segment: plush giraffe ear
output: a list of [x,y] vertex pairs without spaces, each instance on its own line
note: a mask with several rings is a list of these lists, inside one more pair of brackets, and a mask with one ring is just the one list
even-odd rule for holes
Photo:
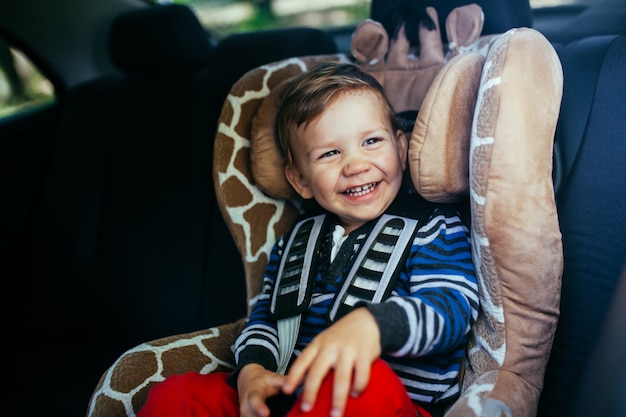
[[435,24],[435,29],[430,30],[421,23],[419,31],[420,46],[419,51],[419,56],[410,56],[410,45],[406,35],[404,24],[399,28],[398,35],[392,42],[383,66],[370,67],[359,65],[366,71],[376,78],[384,88],[386,94],[396,111],[402,118],[407,120],[407,131],[411,129],[417,111],[420,107],[426,93],[433,80],[445,62],[443,46],[438,25],[437,11],[431,7],[427,7],[426,11]]
[[425,68],[442,65],[444,62],[444,55],[441,35],[439,25],[438,15],[434,7],[426,7],[426,12],[435,24],[435,30],[430,30],[423,24],[420,25],[420,31],[419,35],[420,41],[420,68]]
[[484,15],[480,6],[476,4],[470,4],[455,8],[451,11],[446,20],[446,32],[448,37],[450,50],[457,54],[464,48],[475,42],[479,37],[482,31],[484,23]]
[[381,69],[384,65],[385,56],[389,47],[389,40],[388,35],[382,24],[371,19],[367,19],[356,28],[352,35],[351,50],[352,54],[359,64],[365,70],[374,70]]
[[424,24],[420,24],[419,35],[420,44],[419,51],[419,56],[412,56],[410,53],[410,43],[406,35],[406,29],[404,24],[400,27],[396,38],[391,41],[388,54],[385,64],[385,70],[410,70],[423,69],[442,65],[444,61],[444,52],[438,24],[438,19],[436,10],[432,7],[427,7],[426,12],[431,18],[435,25],[435,29],[429,30]]

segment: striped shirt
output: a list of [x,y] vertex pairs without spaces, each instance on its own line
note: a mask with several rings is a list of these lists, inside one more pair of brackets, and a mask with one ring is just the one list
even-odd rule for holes
[[[399,376],[413,401],[423,404],[429,404],[456,399],[459,393],[459,376],[469,330],[476,318],[478,309],[478,291],[471,255],[469,232],[452,206],[442,205],[436,208],[429,220],[420,227],[415,236],[409,254],[388,298],[377,304],[365,304],[374,316],[380,328],[383,357]],[[278,268],[286,240],[281,237],[273,247],[265,273],[262,293],[258,297],[246,327],[235,343],[236,372],[248,363],[257,363],[270,370],[277,370],[279,353],[277,325],[270,314],[269,307]],[[360,247],[367,237],[361,228],[354,231],[357,239],[347,239],[346,244],[353,244],[352,255],[338,273],[331,273],[330,244],[323,248],[321,256],[328,260],[319,263],[315,279],[310,306],[303,312],[300,330],[293,355],[294,358],[309,344],[314,337],[330,325],[329,310]],[[333,228],[321,232],[330,236]]]

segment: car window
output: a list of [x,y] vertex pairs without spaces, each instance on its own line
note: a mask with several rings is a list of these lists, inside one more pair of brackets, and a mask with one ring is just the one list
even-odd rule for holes
[[[293,26],[304,26],[322,28],[334,28],[353,25],[361,22],[369,16],[371,0],[325,0],[321,1],[299,0],[176,0],[173,2],[186,4],[192,8],[203,25],[208,28],[213,35],[218,38],[234,33]],[[530,0],[530,4],[534,8],[588,3],[594,0]],[[172,3],[172,0],[146,0],[153,3]]]
[[532,8],[549,7],[561,6],[568,5],[583,5],[588,4],[593,0],[530,0],[530,4]]
[[52,84],[22,51],[11,45],[0,36],[0,121],[11,116],[24,112],[30,111],[38,107],[47,105],[55,101],[55,92]]
[[[349,26],[368,18],[370,6],[370,0],[328,0],[320,1],[298,0],[179,0],[175,2],[189,5],[195,12],[202,24],[210,30],[213,35],[219,38],[233,33],[293,26],[303,26],[323,28]],[[163,3],[165,0],[151,0],[155,3]]]

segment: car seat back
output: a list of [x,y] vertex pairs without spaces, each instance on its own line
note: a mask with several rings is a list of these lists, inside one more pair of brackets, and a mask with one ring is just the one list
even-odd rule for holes
[[626,415],[626,397],[622,396],[626,389],[626,305],[623,301],[626,297],[626,266],[622,272],[605,319],[602,324],[600,334],[590,356],[580,384],[579,391],[585,394],[579,396],[572,406],[573,410],[572,415],[578,417],[593,415],[608,415],[621,416]]
[[581,381],[585,372],[592,372],[588,366],[590,354],[599,347],[599,335],[620,275],[626,261],[626,245],[623,238],[626,233],[626,172],[623,165],[626,158],[626,85],[626,35],[585,38],[567,45],[561,52],[564,74],[564,93],[556,141],[557,203],[565,261],[561,301],[561,314],[547,372],[540,410],[540,416],[565,415],[575,411],[576,399],[584,396]]

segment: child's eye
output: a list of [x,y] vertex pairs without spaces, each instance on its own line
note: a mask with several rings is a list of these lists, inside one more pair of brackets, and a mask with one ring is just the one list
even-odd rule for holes
[[335,155],[339,153],[339,151],[337,150],[333,150],[326,152],[321,155],[320,155],[319,159],[330,157]]
[[369,138],[364,141],[364,145],[371,145],[380,142],[382,139],[378,137],[371,137],[373,138]]

